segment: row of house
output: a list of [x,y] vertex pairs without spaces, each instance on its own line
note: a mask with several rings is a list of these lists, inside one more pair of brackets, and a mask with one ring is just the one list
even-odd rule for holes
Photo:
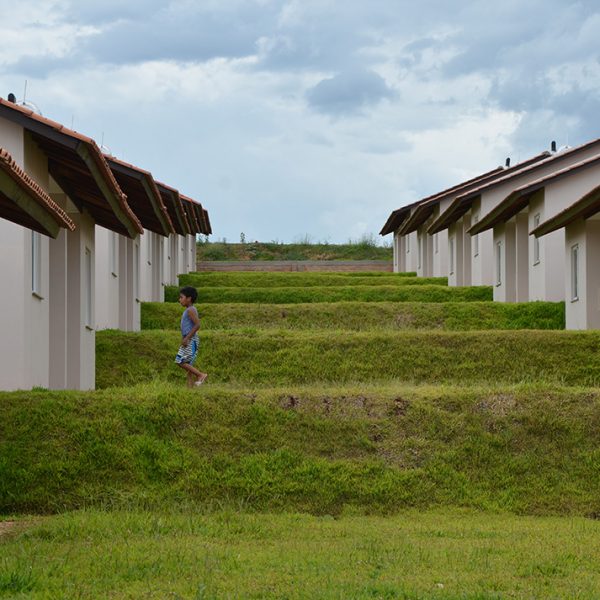
[[447,276],[450,286],[493,285],[494,301],[509,302],[543,301],[566,301],[566,325],[568,329],[600,329],[600,173],[600,138],[573,148],[567,147],[557,150],[554,141],[550,149],[515,165],[506,164],[469,180],[393,211],[382,228],[381,235],[393,233],[394,271],[416,271],[419,276]]
[[95,330],[113,328],[131,331],[140,329],[140,302],[145,301],[163,301],[164,285],[177,284],[177,275],[195,270],[196,235],[212,233],[208,213],[201,204],[181,194],[174,188],[156,181],[149,172],[104,153],[93,140],[16,103],[13,95],[7,99],[0,98],[0,268],[4,289],[0,296],[3,331],[0,340],[0,389],[7,390],[41,387],[53,389],[93,389],[95,385]]

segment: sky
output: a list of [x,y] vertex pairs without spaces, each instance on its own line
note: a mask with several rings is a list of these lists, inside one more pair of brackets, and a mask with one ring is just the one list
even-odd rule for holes
[[515,162],[549,148],[551,141],[572,146],[600,136],[600,3],[596,0],[420,0],[85,0],[0,0],[0,96],[16,95],[35,103],[44,115],[97,139],[115,156],[151,171],[154,177],[201,201],[210,213],[214,240],[239,241],[242,232],[247,240],[292,242],[307,239],[338,243],[378,234],[390,211],[502,164],[507,156]]

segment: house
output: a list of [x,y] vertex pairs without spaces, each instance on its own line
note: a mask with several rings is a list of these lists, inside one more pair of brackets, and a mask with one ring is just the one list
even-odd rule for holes
[[509,183],[511,188],[501,187],[503,198],[469,230],[474,236],[483,231],[493,232],[493,247],[494,299],[507,302],[535,300],[561,301],[565,299],[564,276],[565,269],[564,250],[564,229],[559,229],[549,233],[541,240],[528,234],[542,222],[554,216],[600,184],[600,143],[597,141],[555,156],[548,166],[554,169],[536,169],[546,173],[531,180],[531,172],[525,177],[517,177]]
[[[482,219],[518,187],[529,184],[540,178],[600,153],[600,140],[596,140],[578,147],[552,153],[544,153],[516,165],[463,193],[457,196],[448,207],[428,228],[428,232],[433,235],[448,228],[449,280],[450,285],[494,285],[497,293],[495,299],[502,300],[496,269],[498,246],[494,241],[493,234],[479,225]],[[522,242],[526,225],[520,217],[519,230],[514,236]],[[524,292],[520,292],[516,299],[524,299]]]
[[600,185],[597,185],[558,213],[539,224],[531,232],[535,239],[541,242],[547,237],[561,231],[564,233],[564,292],[566,304],[566,329],[600,329],[600,270],[597,265],[600,254]]
[[3,335],[1,340],[3,361],[0,367],[0,387],[7,390],[39,386],[57,389],[93,389],[95,384],[95,226],[99,225],[124,236],[134,238],[143,231],[96,143],[90,138],[82,135],[13,102],[0,98],[0,144],[18,166],[53,202],[68,218],[73,227],[68,226],[56,232],[56,239],[51,239],[32,228],[32,222],[0,220],[0,239],[11,251],[3,252],[2,275],[16,293],[4,295],[3,303],[4,313],[11,322],[9,335]]

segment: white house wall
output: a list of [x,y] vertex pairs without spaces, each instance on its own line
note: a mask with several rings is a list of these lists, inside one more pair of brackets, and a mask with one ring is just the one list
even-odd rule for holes
[[[95,262],[96,318],[96,329],[119,329],[119,287],[122,273],[119,267],[119,246],[121,236],[100,226],[95,226],[95,232],[96,264]],[[113,252],[117,253],[113,260]]]

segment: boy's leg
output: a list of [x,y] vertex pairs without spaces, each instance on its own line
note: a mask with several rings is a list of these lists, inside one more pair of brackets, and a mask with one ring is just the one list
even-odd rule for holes
[[195,368],[191,365],[186,363],[182,363],[178,365],[187,372],[188,376],[188,386],[190,381],[190,375],[192,379],[192,386],[195,381],[202,381],[206,378],[207,374],[202,372]]

